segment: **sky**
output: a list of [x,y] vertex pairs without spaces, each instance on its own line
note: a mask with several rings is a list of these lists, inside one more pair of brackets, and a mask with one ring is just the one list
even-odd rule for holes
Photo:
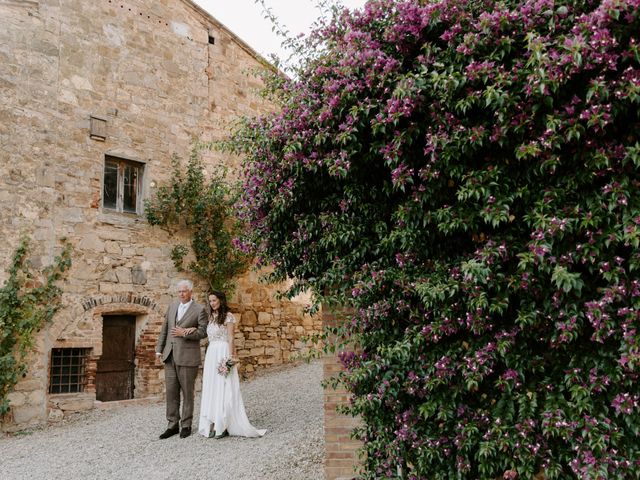
[[[203,8],[219,21],[263,56],[269,59],[269,55],[275,53],[283,60],[288,56],[281,46],[282,39],[273,32],[270,20],[264,18],[262,7],[253,0],[194,0],[194,2]],[[265,4],[269,7],[284,27],[294,36],[300,33],[308,33],[313,22],[320,16],[320,12],[315,6],[317,0],[265,0]],[[343,5],[351,9],[361,9],[367,0],[340,0]]]

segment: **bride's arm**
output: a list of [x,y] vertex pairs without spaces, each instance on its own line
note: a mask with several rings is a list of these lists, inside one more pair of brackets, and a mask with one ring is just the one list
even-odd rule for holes
[[230,356],[232,359],[236,359],[235,345],[234,334],[234,322],[228,322],[226,326],[227,326],[228,339],[229,351]]

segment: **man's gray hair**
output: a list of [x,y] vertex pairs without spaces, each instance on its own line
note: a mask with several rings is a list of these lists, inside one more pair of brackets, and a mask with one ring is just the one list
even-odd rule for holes
[[178,290],[181,286],[185,286],[189,289],[187,290],[193,291],[193,284],[190,280],[182,279],[184,280],[180,280],[177,284],[177,288]]

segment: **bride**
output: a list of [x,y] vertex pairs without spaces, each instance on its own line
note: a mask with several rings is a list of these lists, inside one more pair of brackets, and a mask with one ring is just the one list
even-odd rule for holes
[[207,332],[209,343],[206,353],[203,374],[203,380],[198,433],[206,437],[222,438],[227,435],[250,437],[258,437],[264,435],[267,430],[259,430],[252,426],[247,417],[240,390],[239,378],[237,370],[234,340],[234,327],[236,320],[228,308],[226,297],[223,292],[214,291],[208,295],[208,323]]

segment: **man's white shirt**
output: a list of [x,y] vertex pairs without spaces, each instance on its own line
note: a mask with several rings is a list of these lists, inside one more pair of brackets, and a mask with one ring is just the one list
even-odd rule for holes
[[179,322],[182,318],[187,310],[191,304],[193,300],[188,301],[190,302],[184,303],[185,304],[181,303],[179,305],[177,316],[177,321]]

